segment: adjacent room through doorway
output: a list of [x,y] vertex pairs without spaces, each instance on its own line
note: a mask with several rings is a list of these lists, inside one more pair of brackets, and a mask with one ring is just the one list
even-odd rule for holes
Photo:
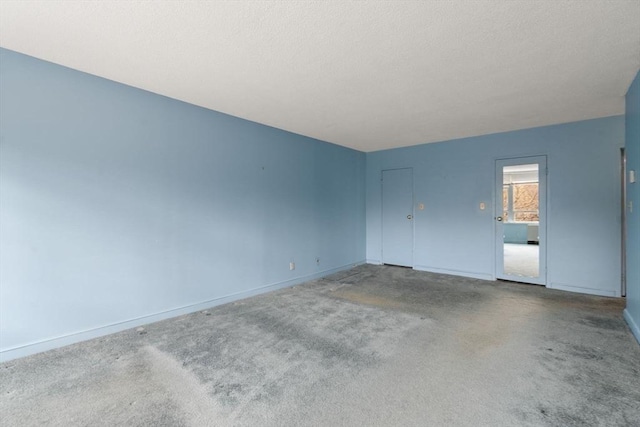
[[546,239],[540,239],[545,234],[546,200],[546,156],[496,160],[496,234],[496,275],[498,279],[545,285],[546,283],[544,258]]

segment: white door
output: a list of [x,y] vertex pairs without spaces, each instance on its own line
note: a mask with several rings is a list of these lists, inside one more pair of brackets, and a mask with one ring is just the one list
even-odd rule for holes
[[546,199],[547,177],[546,156],[498,159],[495,166],[496,180],[495,199],[496,277],[500,279],[536,284],[546,285]]
[[413,186],[412,169],[407,169],[382,170],[382,260],[384,264],[388,264],[411,267],[413,266]]

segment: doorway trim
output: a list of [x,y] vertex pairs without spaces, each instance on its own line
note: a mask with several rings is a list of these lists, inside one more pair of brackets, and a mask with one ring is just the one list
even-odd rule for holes
[[[512,281],[547,286],[547,260],[548,242],[547,238],[548,218],[548,166],[547,155],[533,155],[518,157],[498,158],[494,160],[494,169],[495,173],[494,180],[493,220],[494,224],[494,274],[496,279]],[[539,217],[538,232],[539,240],[538,244],[539,250],[539,271],[538,277],[530,277],[504,274],[504,239],[502,219],[502,199],[503,177],[503,167],[529,164],[538,163],[539,210]]]
[[621,297],[626,297],[627,284],[626,271],[626,245],[627,223],[627,183],[626,179],[627,171],[627,164],[626,151],[623,146],[620,150],[620,170],[621,192],[621,293]]

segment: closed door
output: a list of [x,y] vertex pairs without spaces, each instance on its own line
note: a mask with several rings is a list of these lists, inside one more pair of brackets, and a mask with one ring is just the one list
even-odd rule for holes
[[384,264],[389,264],[409,267],[413,266],[413,184],[412,169],[406,169],[382,170],[382,259]]
[[496,204],[495,208],[496,256],[496,275],[498,279],[545,285],[546,281],[546,179],[547,175],[546,156],[531,157],[496,160]]

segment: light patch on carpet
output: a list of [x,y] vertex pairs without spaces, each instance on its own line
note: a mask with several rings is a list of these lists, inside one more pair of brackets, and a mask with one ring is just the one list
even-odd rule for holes
[[406,305],[396,300],[375,295],[362,293],[343,289],[339,289],[332,293],[333,296],[358,304],[362,304],[382,308],[398,310]]
[[217,406],[216,401],[210,397],[207,387],[200,383],[196,376],[182,366],[176,359],[152,346],[144,347],[154,381],[160,384],[168,394],[168,396],[184,414],[188,423],[193,426],[201,426],[218,419],[221,411]]
[[517,301],[503,298],[498,298],[487,302],[482,310],[460,312],[454,321],[458,324],[455,330],[456,342],[461,350],[468,354],[485,354],[510,342],[512,331],[521,329],[521,324],[537,312],[537,307],[534,305],[522,304]]

